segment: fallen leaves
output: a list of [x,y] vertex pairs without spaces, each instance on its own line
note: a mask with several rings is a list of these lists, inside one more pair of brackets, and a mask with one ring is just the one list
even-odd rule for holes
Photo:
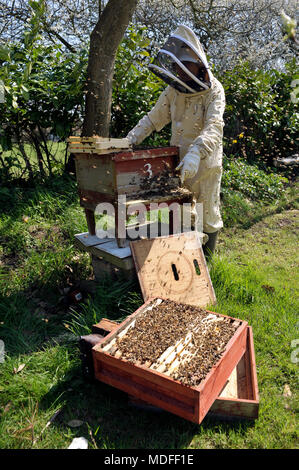
[[275,288],[273,286],[267,285],[262,285],[261,287],[268,293],[273,293],[275,292]]
[[12,403],[13,402],[8,402],[5,406],[3,410],[3,414],[7,413],[11,407]]

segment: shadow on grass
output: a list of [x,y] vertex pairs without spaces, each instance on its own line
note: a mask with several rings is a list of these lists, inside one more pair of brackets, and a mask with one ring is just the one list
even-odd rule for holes
[[[139,286],[136,280],[130,281],[124,279],[114,280],[109,277],[104,278],[100,281],[93,283],[94,294],[81,289],[84,301],[80,303],[70,303],[68,295],[62,296],[57,284],[60,273],[54,269],[52,273],[56,283],[50,282],[36,281],[28,289],[15,291],[10,295],[0,295],[0,339],[4,341],[6,354],[12,357],[31,353],[42,350],[46,346],[51,346],[64,341],[73,342],[81,335],[90,333],[92,325],[104,317],[120,321],[137,309],[143,302]],[[76,290],[75,278],[72,288]],[[65,284],[61,278],[61,288]]]
[[[202,433],[205,437],[208,431],[229,435],[233,430],[241,435],[245,435],[247,431],[253,424],[248,421],[244,422],[236,421],[221,420],[207,416],[200,426],[162,410],[146,410],[138,408],[130,404],[127,394],[100,382],[86,382],[82,377],[80,367],[70,370],[67,378],[49,391],[42,399],[40,403],[40,409],[48,409],[54,401],[57,408],[61,404],[61,410],[53,424],[61,433],[69,429],[68,423],[74,419],[82,421],[82,425],[77,428],[73,437],[85,437],[89,442],[89,448],[110,449],[181,449],[188,448],[195,435],[199,441]],[[208,445],[207,438],[204,437],[203,445]]]
[[[65,209],[65,206],[79,201],[76,178],[66,173],[61,175],[56,175],[49,177],[45,181],[32,184],[25,181],[21,184],[11,184],[7,186],[3,186],[0,195],[0,206],[2,214],[13,215],[15,219],[28,212],[45,217],[56,215]],[[56,205],[53,204],[56,200]]]

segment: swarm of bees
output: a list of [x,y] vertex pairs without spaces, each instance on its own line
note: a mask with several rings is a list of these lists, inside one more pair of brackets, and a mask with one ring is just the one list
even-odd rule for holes
[[227,343],[234,334],[239,325],[239,321],[209,312],[201,308],[178,303],[170,300],[160,300],[147,309],[142,312],[126,330],[115,339],[112,346],[105,348],[109,354],[162,373],[169,376],[185,385],[196,386],[204,379],[210,370],[217,362],[225,350]]
[[[170,194],[174,196],[179,195],[190,193],[187,189],[180,186],[180,179],[174,173],[167,170],[165,170],[160,173],[156,175],[150,177],[147,175],[141,178],[140,182],[140,186],[141,190],[138,192],[138,198],[143,199],[147,199],[151,197],[160,196],[166,196]],[[131,182],[133,185],[134,181]]]

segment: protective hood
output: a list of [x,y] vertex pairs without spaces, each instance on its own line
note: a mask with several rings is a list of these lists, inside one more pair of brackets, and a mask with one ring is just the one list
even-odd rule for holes
[[152,72],[167,83],[182,93],[196,93],[211,88],[212,75],[208,65],[205,53],[195,33],[188,27],[180,24],[177,29],[173,32],[159,52],[153,63],[149,65]]

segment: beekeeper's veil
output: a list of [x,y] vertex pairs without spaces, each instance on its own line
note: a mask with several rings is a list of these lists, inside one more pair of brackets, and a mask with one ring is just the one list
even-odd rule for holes
[[[181,92],[186,93],[194,93],[211,88],[211,79],[212,75],[207,62],[206,56],[200,43],[194,32],[186,26],[180,25],[171,35],[159,52],[153,63],[149,65],[152,72],[167,83]],[[195,76],[186,66],[188,62],[198,63],[200,67],[199,71]],[[206,73],[208,71],[208,79]]]

